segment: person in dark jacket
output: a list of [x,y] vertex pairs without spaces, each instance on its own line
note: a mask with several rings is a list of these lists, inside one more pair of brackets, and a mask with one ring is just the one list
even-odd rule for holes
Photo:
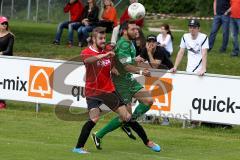
[[79,45],[77,46],[81,47],[87,44],[87,39],[89,38],[89,34],[97,24],[99,20],[98,18],[99,16],[99,9],[97,5],[96,4],[95,0],[88,0],[88,3],[84,8],[82,20],[82,24],[78,29],[78,33]]

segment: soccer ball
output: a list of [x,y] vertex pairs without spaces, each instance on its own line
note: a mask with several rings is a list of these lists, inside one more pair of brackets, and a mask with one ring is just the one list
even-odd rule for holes
[[131,19],[136,20],[137,20],[141,19],[145,17],[145,12],[146,14],[145,7],[140,3],[132,3],[128,8],[128,15],[129,15]]

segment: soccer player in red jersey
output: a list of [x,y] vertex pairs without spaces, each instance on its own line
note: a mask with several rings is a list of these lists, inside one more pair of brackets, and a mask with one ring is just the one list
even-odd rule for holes
[[[92,45],[82,51],[81,56],[82,59],[86,68],[86,77],[85,92],[89,113],[89,119],[83,126],[76,146],[73,150],[73,152],[81,154],[89,153],[83,148],[89,136],[91,131],[94,127],[99,119],[100,111],[100,107],[103,103],[110,108],[110,109],[118,114],[122,122],[129,126],[140,136],[147,139],[146,133],[137,121],[131,119],[131,114],[128,112],[124,102],[115,90],[115,88],[111,78],[111,71],[110,73],[112,67],[111,63],[111,59],[115,56],[115,53],[111,51],[106,52],[104,49],[105,47],[106,39],[105,28],[101,27],[97,27],[93,30],[91,40],[92,38]],[[99,141],[95,140],[93,141],[96,143]]]

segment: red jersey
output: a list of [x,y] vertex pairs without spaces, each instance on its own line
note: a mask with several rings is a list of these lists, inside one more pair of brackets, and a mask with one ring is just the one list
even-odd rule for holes
[[240,16],[240,10],[239,12],[240,6],[240,0],[231,0],[230,2],[231,8],[231,12],[230,17],[234,18],[238,18],[239,20]]
[[80,22],[84,8],[84,7],[80,0],[77,1],[71,4],[69,3],[68,2],[64,8],[64,11],[65,13],[70,12],[71,22]]
[[[127,8],[122,15],[120,19],[120,25],[124,23],[122,22],[129,20],[130,18],[128,14],[128,8]],[[136,25],[140,26],[138,27],[143,27],[144,23],[144,19],[139,19],[141,20],[137,20],[135,21]]]
[[[85,90],[85,94],[87,97],[99,95],[105,93],[110,93],[116,90],[115,89],[115,88],[111,78],[111,73],[110,75],[111,67],[111,60],[108,58],[104,58],[102,59],[97,61],[97,62],[89,64],[85,63],[86,71],[86,77]],[[106,52],[104,51],[97,51],[91,46],[85,49],[81,52],[81,56],[83,61],[88,58],[94,56],[96,56],[100,54],[106,54]]]

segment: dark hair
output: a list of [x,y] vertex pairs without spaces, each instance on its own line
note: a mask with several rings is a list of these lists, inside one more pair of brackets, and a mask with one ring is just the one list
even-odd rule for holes
[[140,42],[140,47],[141,49],[145,47],[146,43],[146,39],[143,32],[141,28],[139,26],[138,30],[139,34],[139,38],[136,39],[136,41],[139,40]]
[[170,26],[167,24],[162,24],[161,27],[164,27],[167,32],[167,34],[168,34],[171,36],[172,42],[174,38],[173,37],[171,30],[170,31]]
[[127,30],[129,26],[129,24],[135,24],[135,21],[131,20],[126,20],[128,21],[125,21],[121,24],[119,32],[120,36],[122,36],[124,30]]

